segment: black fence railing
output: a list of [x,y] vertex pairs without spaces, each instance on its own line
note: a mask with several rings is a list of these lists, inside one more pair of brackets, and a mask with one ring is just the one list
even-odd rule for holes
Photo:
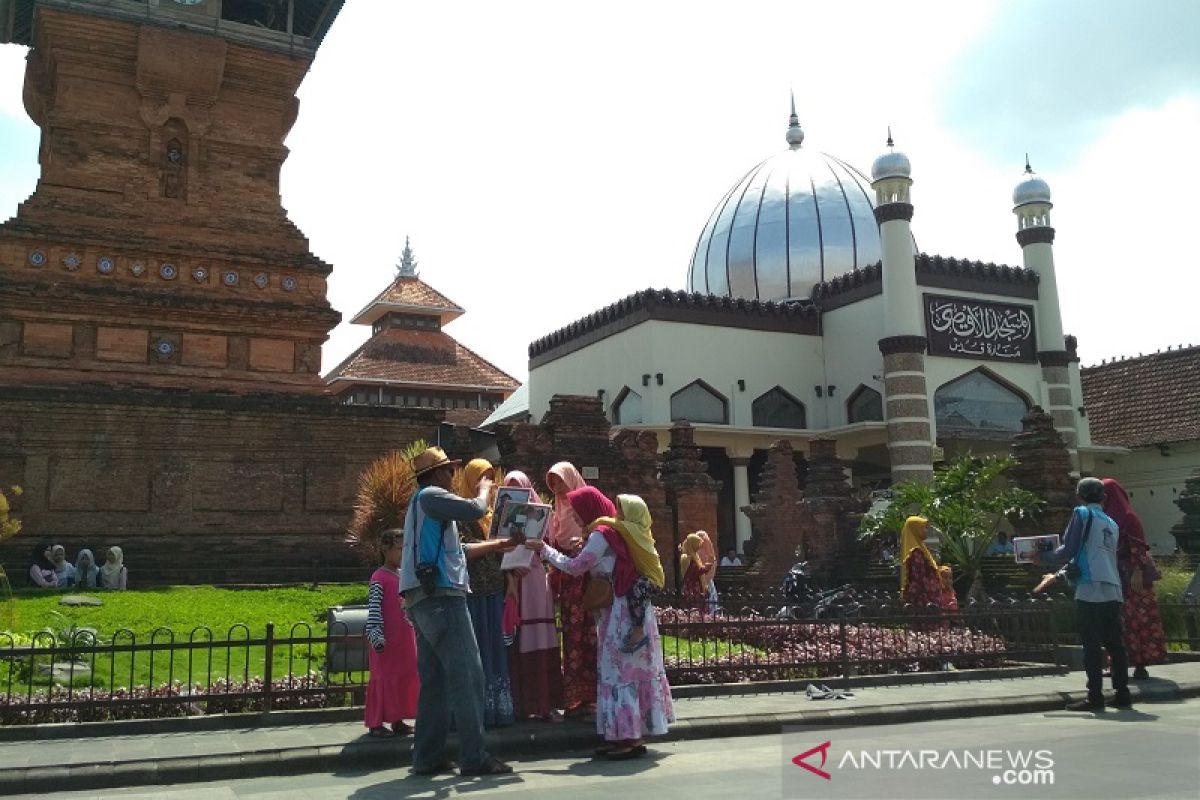
[[328,632],[316,636],[308,623],[296,623],[281,638],[269,622],[262,636],[255,636],[244,623],[232,626],[222,639],[215,639],[209,627],[197,627],[185,639],[162,627],[141,640],[129,629],[120,629],[109,639],[101,639],[92,631],[39,632],[20,643],[14,634],[0,632],[0,724],[109,720],[356,705],[364,701],[367,676],[366,642],[361,633],[351,634],[343,623],[331,625]]
[[1055,602],[1042,598],[994,598],[984,603],[970,603],[953,612],[904,605],[884,593],[835,590],[797,600],[778,593],[740,593],[724,595],[715,603],[690,601],[677,595],[660,597],[659,627],[669,679],[674,684],[826,678],[974,668],[1003,668],[1032,662],[1054,664],[1057,639]]
[[[1076,643],[1073,602],[1062,598],[999,596],[949,612],[900,604],[889,593],[836,590],[798,600],[778,593],[725,593],[717,603],[695,602],[675,594],[655,598],[668,680],[677,685],[903,674],[913,672],[1062,663],[1061,645]],[[217,637],[205,626],[182,636],[162,627],[141,638],[125,628],[105,639],[88,630],[44,631],[25,637],[0,632],[0,725],[110,720],[362,705],[365,699],[368,647],[358,625],[334,621],[321,633],[305,622],[293,625],[282,636],[268,623],[260,636],[241,623]],[[1175,602],[1159,603],[1169,648],[1187,659],[1200,655],[1200,608],[1189,594]]]

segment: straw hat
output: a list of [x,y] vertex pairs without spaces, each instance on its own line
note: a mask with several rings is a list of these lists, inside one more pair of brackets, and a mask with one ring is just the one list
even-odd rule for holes
[[415,475],[418,476],[444,466],[458,466],[462,460],[450,460],[443,450],[437,447],[431,447],[414,457],[411,463]]

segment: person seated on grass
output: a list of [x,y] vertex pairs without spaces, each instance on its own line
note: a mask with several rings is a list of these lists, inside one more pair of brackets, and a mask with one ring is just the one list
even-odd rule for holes
[[55,580],[57,587],[62,588],[71,587],[75,585],[77,579],[76,568],[66,558],[66,549],[61,545],[53,545],[50,558],[55,575]]
[[32,549],[28,574],[31,585],[40,588],[57,588],[57,578],[53,564],[50,559],[52,548],[48,542],[40,542]]
[[127,570],[123,563],[123,553],[121,548],[117,546],[109,547],[105,563],[100,570],[100,587],[113,590],[125,590],[127,586]]
[[91,550],[83,547],[78,553],[75,565],[77,576],[77,585],[81,588],[97,588],[99,584],[99,577],[100,573]]

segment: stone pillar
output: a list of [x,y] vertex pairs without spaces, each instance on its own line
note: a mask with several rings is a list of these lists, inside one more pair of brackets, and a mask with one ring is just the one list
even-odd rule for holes
[[750,458],[732,458],[734,485],[736,543],[738,552],[745,552],[745,544],[750,540],[752,533],[752,527],[750,519],[743,510],[750,505],[748,466],[750,462]]
[[1008,473],[1011,480],[1018,486],[1034,493],[1047,502],[1039,517],[1017,519],[1012,522],[1017,535],[1031,535],[1062,532],[1065,528],[1074,504],[1075,483],[1070,473],[1071,459],[1063,439],[1055,427],[1052,417],[1039,407],[1035,405],[1022,420],[1023,431],[1016,435],[1011,446],[1011,453],[1017,463]]
[[930,481],[933,474],[933,443],[925,369],[925,351],[928,341],[922,336],[894,336],[880,340],[879,345],[884,361],[884,397],[892,480],[893,484],[908,481]]
[[851,512],[861,510],[852,498],[851,488],[836,452],[836,439],[815,439],[810,442],[810,453],[803,505],[810,510],[814,524],[805,536],[805,555],[812,564],[816,573],[827,586],[831,583],[836,570],[838,557],[852,549],[854,531],[857,527],[857,518]]
[[1175,502],[1184,514],[1182,521],[1174,526],[1171,531],[1176,540],[1180,550],[1188,555],[1200,555],[1200,470],[1186,481],[1184,490]]
[[621,430],[612,439],[613,446],[620,453],[626,465],[623,472],[624,487],[619,489],[619,493],[636,494],[644,500],[652,515],[652,530],[660,557],[666,562],[673,559],[674,516],[667,499],[666,492],[659,478],[661,463],[658,452],[658,436],[650,431]]
[[802,501],[792,447],[788,441],[779,441],[769,449],[760,484],[760,491],[746,511],[753,524],[753,535],[746,552],[748,557],[746,573],[748,586],[757,590],[777,589],[793,563],[808,557],[805,545],[805,533],[816,525],[811,513]]
[[[667,501],[673,512],[673,527],[669,551],[664,552],[662,548],[665,542],[659,543],[668,587],[679,587],[681,578],[678,574],[676,553],[678,545],[687,535],[699,530],[708,530],[716,545],[718,495],[721,484],[708,475],[706,464],[700,457],[700,451],[694,442],[694,428],[684,420],[671,427],[669,448],[663,455],[661,477]],[[656,540],[662,532],[656,531]]]

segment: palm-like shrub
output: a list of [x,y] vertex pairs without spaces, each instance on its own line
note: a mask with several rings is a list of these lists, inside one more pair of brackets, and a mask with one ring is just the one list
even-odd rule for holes
[[416,489],[416,479],[411,466],[411,459],[429,447],[423,440],[418,440],[399,451],[393,451],[377,459],[361,475],[352,519],[348,529],[347,542],[370,564],[379,560],[379,539],[384,530],[403,527],[407,507]]

